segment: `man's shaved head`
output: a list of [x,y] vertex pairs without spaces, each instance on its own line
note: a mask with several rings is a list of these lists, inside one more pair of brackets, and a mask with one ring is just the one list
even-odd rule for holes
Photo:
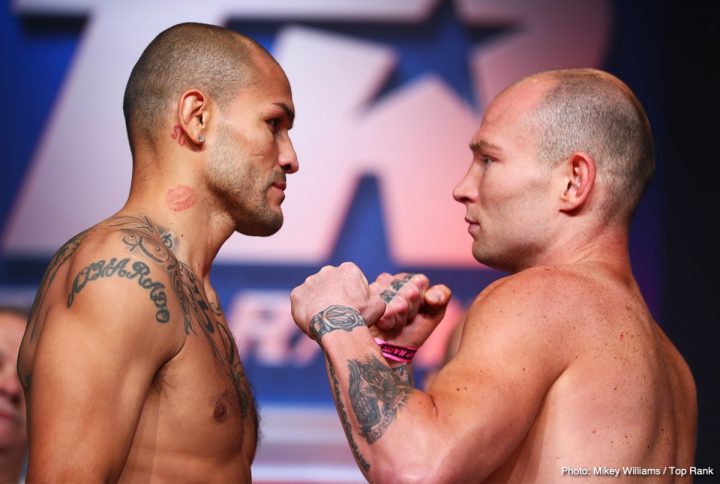
[[627,221],[631,218],[653,174],[655,165],[653,141],[649,122],[641,103],[628,87],[617,78],[605,72],[592,69],[567,69],[541,73],[520,82],[531,80],[548,80],[550,84],[530,118],[537,128],[538,160],[551,166],[579,151],[587,153],[596,161],[598,178],[607,189],[608,195],[602,208],[607,217],[618,216]]
[[152,141],[163,119],[174,107],[180,95],[187,90],[193,88],[202,90],[222,107],[237,95],[238,90],[255,82],[255,55],[265,55],[272,58],[263,48],[250,39],[230,30],[217,26],[195,23],[182,23],[169,28],[158,35],[147,47],[134,67],[127,84],[124,97],[123,109],[132,152],[139,140]]

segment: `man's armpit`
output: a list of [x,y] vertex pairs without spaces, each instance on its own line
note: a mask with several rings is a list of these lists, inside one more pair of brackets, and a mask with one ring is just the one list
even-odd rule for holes
[[114,257],[109,259],[101,259],[91,263],[78,272],[73,279],[72,286],[67,298],[67,308],[71,307],[75,300],[89,283],[105,279],[123,279],[134,282],[147,292],[149,298],[156,310],[156,320],[160,323],[167,323],[170,319],[170,314],[167,305],[167,297],[164,284],[153,280],[153,275],[149,266],[142,261],[134,261],[129,258],[119,259]]

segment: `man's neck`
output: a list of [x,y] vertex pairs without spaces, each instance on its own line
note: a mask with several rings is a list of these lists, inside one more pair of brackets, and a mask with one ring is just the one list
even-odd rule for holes
[[558,235],[533,265],[553,266],[583,264],[602,266],[619,278],[629,283],[633,280],[628,249],[628,237],[627,230],[620,226],[602,226],[599,225],[582,230],[566,231],[559,231]]
[[130,216],[146,218],[150,221],[153,227],[161,236],[166,247],[170,248],[176,257],[190,267],[196,276],[204,280],[208,277],[212,263],[221,246],[232,234],[234,230],[233,220],[219,208],[212,205],[211,198],[188,182],[167,182],[153,184],[152,190],[145,190],[134,187],[126,204],[116,216]]

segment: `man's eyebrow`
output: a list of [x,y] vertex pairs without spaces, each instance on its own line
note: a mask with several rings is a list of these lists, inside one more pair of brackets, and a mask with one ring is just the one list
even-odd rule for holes
[[292,109],[286,104],[282,102],[278,102],[273,104],[280,107],[285,113],[291,124],[293,123],[295,117],[295,113],[293,109]]
[[498,152],[504,151],[499,146],[484,140],[479,140],[477,141],[472,141],[469,143],[469,147],[472,152],[475,153],[488,150]]

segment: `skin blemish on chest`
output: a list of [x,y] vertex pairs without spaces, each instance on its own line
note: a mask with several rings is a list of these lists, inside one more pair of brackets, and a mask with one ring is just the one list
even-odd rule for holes
[[197,201],[197,195],[193,189],[183,185],[178,185],[168,190],[165,200],[166,206],[175,212],[180,212],[191,208]]

